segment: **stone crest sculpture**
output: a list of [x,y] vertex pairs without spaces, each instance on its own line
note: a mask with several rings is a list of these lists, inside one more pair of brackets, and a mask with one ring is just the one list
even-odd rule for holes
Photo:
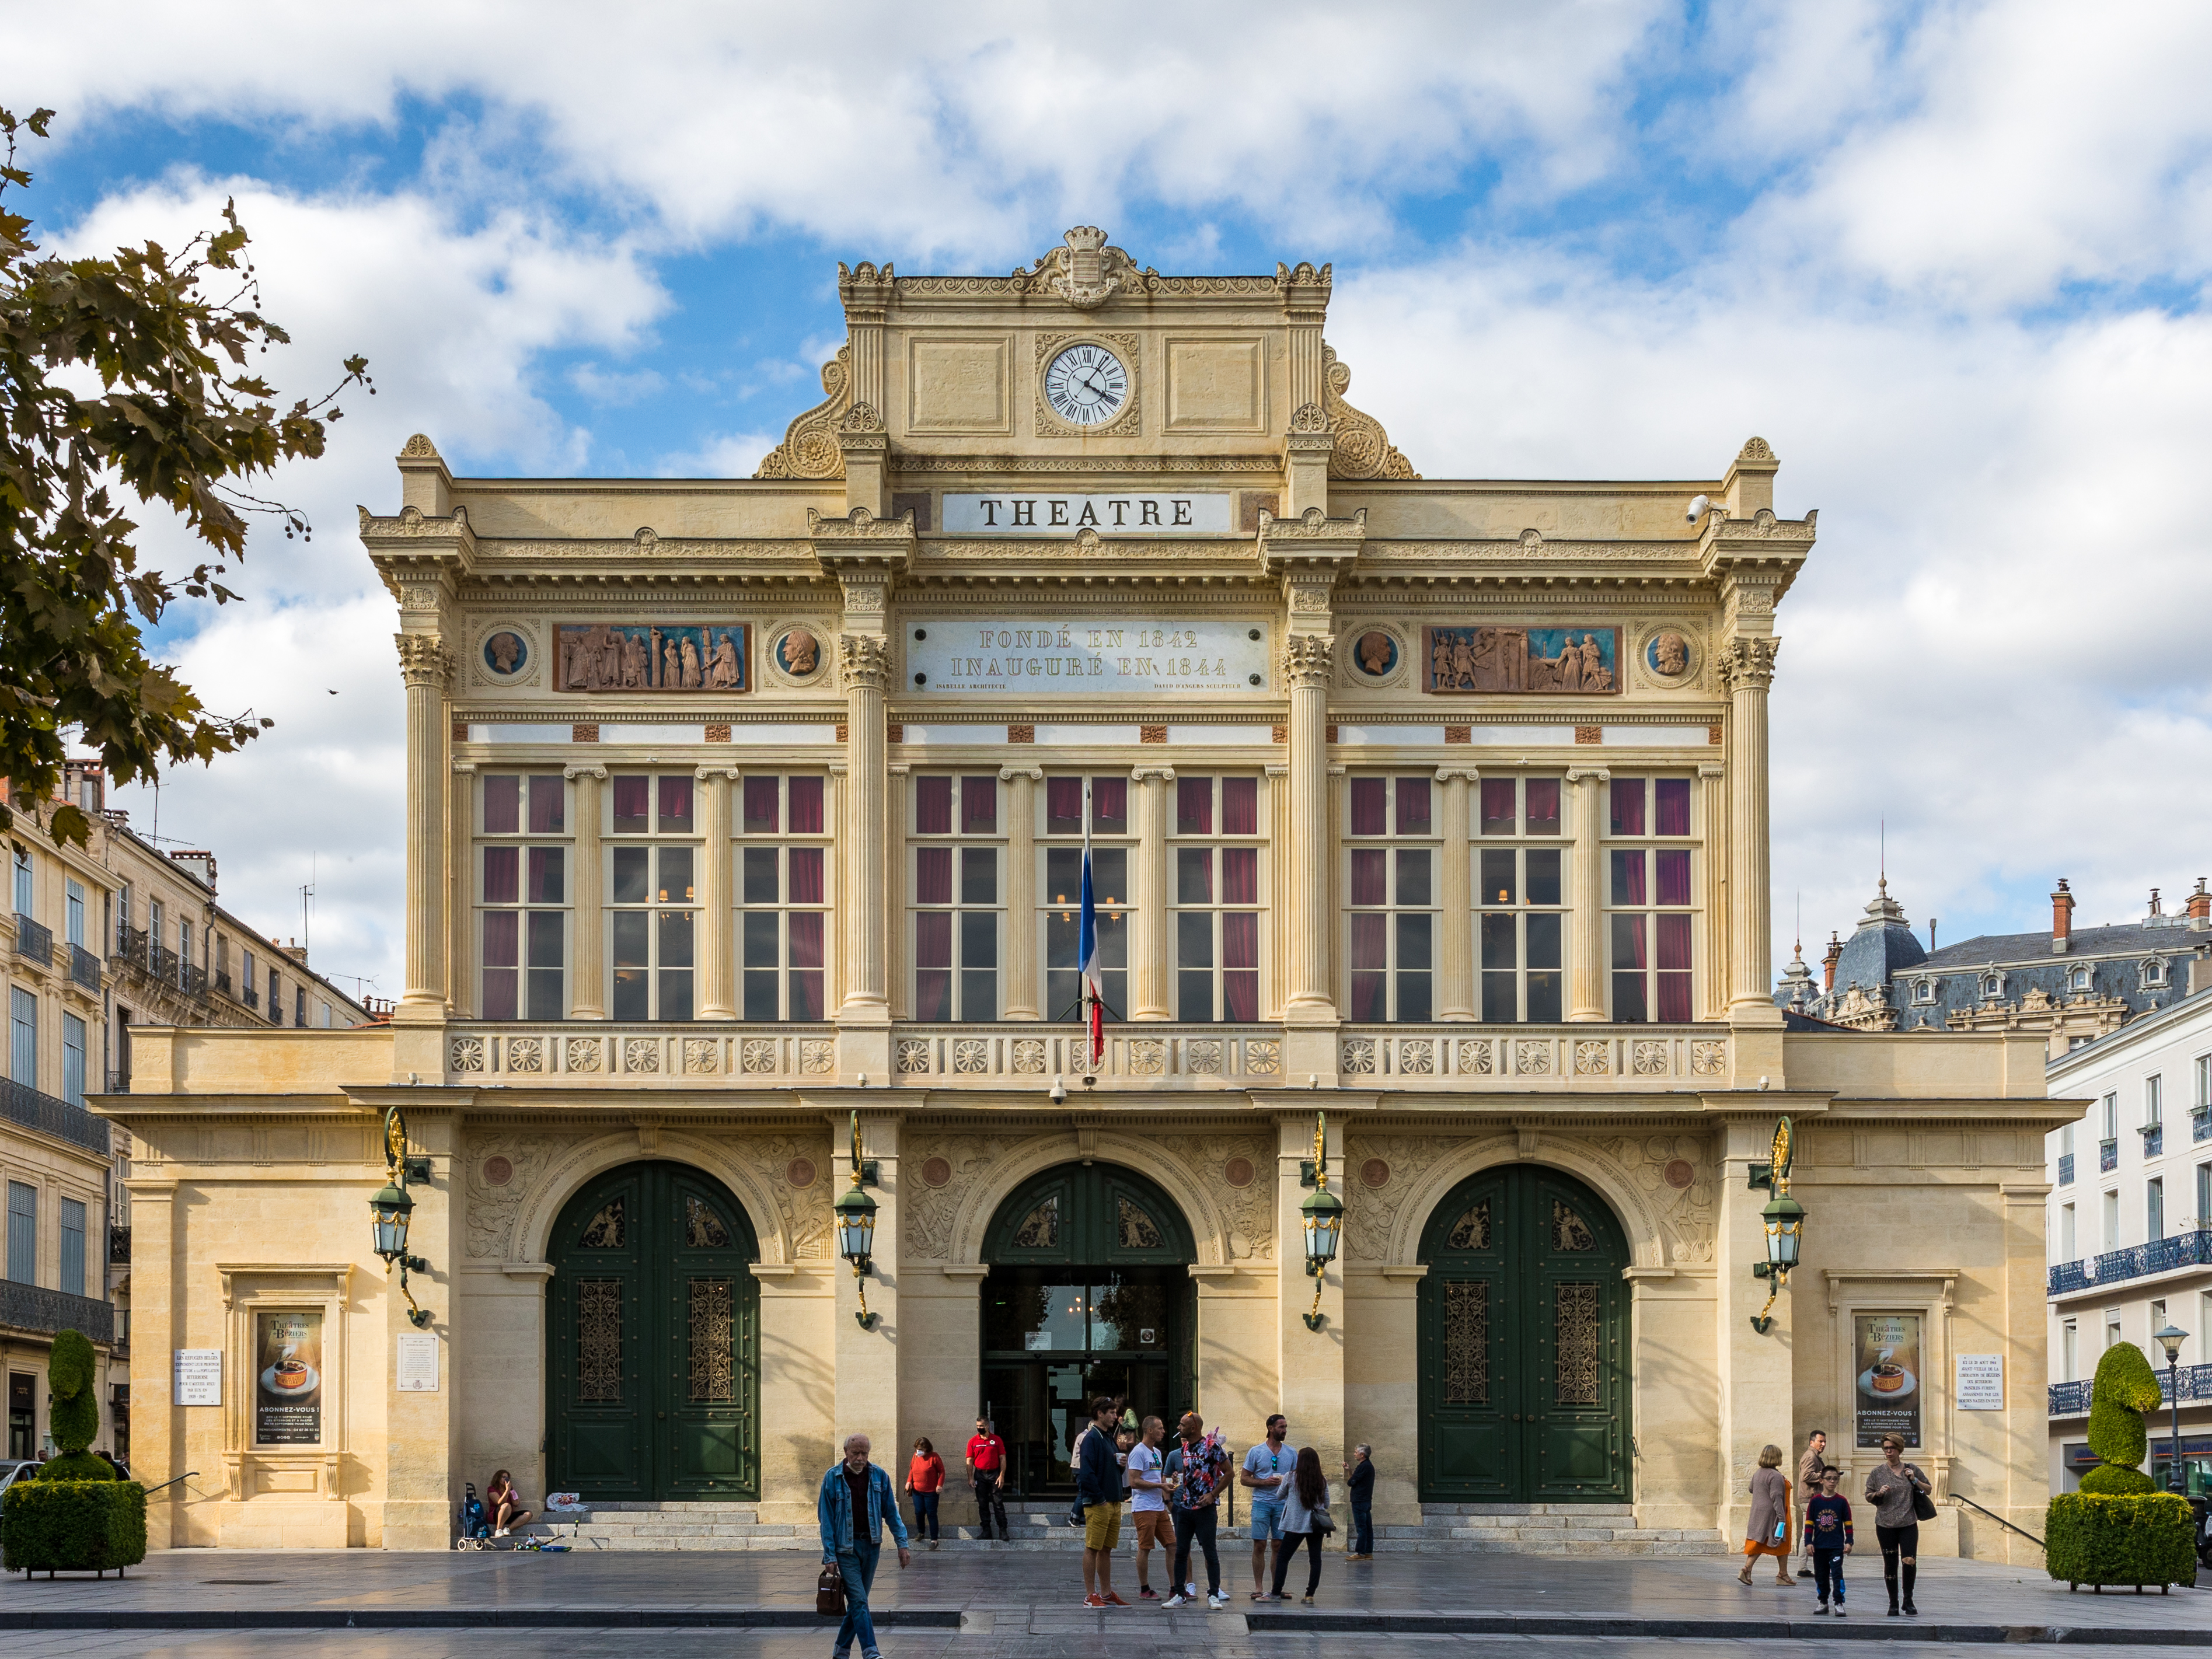
[[1424,690],[1439,693],[1541,693],[1589,696],[1617,694],[1621,690],[1619,661],[1619,628],[1573,626],[1565,628],[1431,628],[1423,630]]

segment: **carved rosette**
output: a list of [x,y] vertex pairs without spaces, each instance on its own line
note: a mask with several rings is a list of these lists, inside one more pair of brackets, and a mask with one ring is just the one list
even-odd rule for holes
[[1334,637],[1327,635],[1297,634],[1288,637],[1284,649],[1283,667],[1285,684],[1292,689],[1327,689],[1333,675]]
[[844,477],[843,453],[837,439],[840,422],[850,403],[850,346],[844,346],[821,371],[825,400],[797,416],[788,426],[784,441],[765,458],[754,475],[756,478],[836,478]]
[[1342,395],[1350,382],[1351,372],[1330,347],[1323,344],[1324,404],[1335,438],[1328,470],[1331,477],[1348,479],[1384,478],[1414,479],[1420,477],[1403,454],[1389,443],[1385,429],[1378,421],[1346,403]]
[[1758,635],[1731,640],[1720,652],[1717,665],[1724,684],[1732,692],[1746,689],[1765,692],[1771,684],[1780,645],[1779,640]]
[[426,634],[401,634],[394,635],[404,685],[410,689],[422,688],[444,692],[450,684],[455,666],[454,659],[437,635]]
[[891,675],[890,654],[886,641],[874,635],[845,633],[839,635],[840,667],[846,686],[882,691],[888,689]]

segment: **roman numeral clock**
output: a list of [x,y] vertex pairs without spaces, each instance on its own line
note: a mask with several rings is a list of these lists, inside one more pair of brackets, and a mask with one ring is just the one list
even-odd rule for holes
[[1127,369],[1113,351],[1099,344],[1086,342],[1071,345],[1056,355],[1047,367],[1043,384],[1044,395],[1053,411],[1069,424],[1084,428],[1100,428],[1115,419],[1127,403],[1130,382]]

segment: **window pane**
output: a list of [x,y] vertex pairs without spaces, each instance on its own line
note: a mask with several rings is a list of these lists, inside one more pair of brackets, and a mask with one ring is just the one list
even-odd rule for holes
[[924,776],[915,779],[916,831],[921,834],[947,834],[951,830],[951,778],[945,776]]
[[1401,835],[1427,835],[1431,823],[1431,781],[1427,778],[1401,777],[1396,780],[1396,830]]
[[1512,834],[1516,827],[1516,781],[1511,779],[1486,778],[1480,781],[1480,832],[1484,836]]
[[1176,853],[1177,902],[1183,904],[1210,904],[1213,899],[1212,884],[1213,854],[1209,848],[1179,848]]
[[1256,969],[1258,965],[1258,915],[1255,913],[1225,913],[1221,919],[1222,960],[1224,967],[1231,969]]
[[517,912],[487,912],[482,916],[483,936],[483,962],[488,967],[514,967],[519,965],[520,916]]
[[824,848],[793,848],[787,853],[789,882],[789,902],[795,904],[823,902],[824,898]]
[[1054,777],[1047,779],[1046,834],[1080,834],[1082,828],[1083,780],[1077,777]]
[[518,973],[514,969],[486,967],[483,975],[482,1018],[490,1021],[513,1020],[518,1017]]
[[780,954],[781,917],[775,911],[757,911],[744,914],[741,923],[743,966],[747,969],[774,969],[782,965]]
[[787,779],[788,813],[787,832],[793,834],[820,834],[824,830],[824,779],[814,776],[794,776]]
[[1082,854],[1078,847],[1048,848],[1046,854],[1046,902],[1073,906],[1079,905]]
[[1486,969],[1505,969],[1517,967],[1517,938],[1516,918],[1510,913],[1485,913],[1480,918],[1480,966]]
[[694,850],[688,847],[677,848],[663,847],[658,852],[659,878],[656,902],[690,902],[696,897],[693,878]]
[[989,848],[963,848],[961,851],[961,876],[962,903],[966,904],[991,904],[996,902],[996,849]]
[[960,974],[960,1018],[970,1022],[988,1022],[996,1019],[996,973],[993,969],[963,969]]
[[748,775],[742,781],[744,831],[747,833],[774,833],[778,827],[779,779],[774,775],[760,776]]
[[1518,1018],[1516,975],[1505,971],[1485,971],[1481,975],[1481,1019],[1492,1023],[1511,1023]]
[[1181,777],[1176,781],[1176,833],[1183,835],[1212,833],[1212,802],[1213,780],[1210,777]]
[[563,778],[556,775],[537,775],[530,777],[528,783],[529,804],[529,830],[533,835],[560,833],[564,828],[565,809],[565,790]]
[[1397,940],[1397,968],[1426,969],[1431,966],[1431,945],[1432,918],[1425,914],[1416,915],[1401,914],[1396,918]]
[[[1176,963],[1179,968],[1210,968],[1213,962],[1213,917],[1209,914],[1184,912],[1176,916]],[[1210,1012],[1198,1018],[1211,1018]]]
[[1646,901],[1644,854],[1640,850],[1615,850],[1611,853],[1611,902],[1615,904],[1644,904]]
[[1387,854],[1384,851],[1360,849],[1352,852],[1352,903],[1355,905],[1381,905],[1387,902]]
[[532,848],[528,850],[528,902],[560,905],[565,898],[564,848]]
[[1229,848],[1221,850],[1222,902],[1230,904],[1257,904],[1258,849],[1254,848]]
[[564,916],[559,912],[536,912],[530,914],[528,921],[528,963],[534,969],[557,969],[566,965]]
[[963,776],[960,790],[963,831],[989,833],[996,829],[997,780],[994,775]]
[[1400,1022],[1425,1022],[1431,1018],[1431,975],[1425,971],[1400,973],[1397,979],[1397,1007],[1395,1018]]
[[1230,836],[1252,836],[1257,834],[1257,807],[1258,780],[1254,778],[1225,778],[1220,781],[1221,801],[1221,833]]
[[951,1018],[951,974],[948,969],[918,969],[916,975],[915,1018],[919,1021],[935,1022],[949,1021]]
[[1123,777],[1100,777],[1092,780],[1091,788],[1094,830],[1100,833],[1124,833],[1127,829],[1127,779]]
[[609,918],[611,960],[617,969],[647,966],[649,932],[649,912],[639,911],[617,911]]
[[824,965],[823,949],[824,917],[821,912],[801,912],[790,915],[787,919],[790,963],[794,969],[820,969]]
[[1127,848],[1094,848],[1092,857],[1094,902],[1102,905],[1125,903],[1128,900]]
[[1211,1022],[1214,1018],[1213,998],[1213,976],[1210,969],[1179,970],[1177,976],[1177,999],[1176,1018],[1189,1023]]
[[483,855],[483,902],[506,905],[517,900],[520,849],[512,846],[484,848]]
[[[774,905],[779,901],[778,869],[779,850],[774,848],[745,848],[742,853],[742,902],[746,905]],[[927,850],[919,855],[925,860],[931,856]]]
[[[1258,1019],[1258,975],[1256,971],[1231,969],[1223,974],[1223,1018],[1231,1023],[1252,1023]],[[1225,917],[1224,921],[1237,919]]]
[[779,1020],[778,990],[781,975],[774,968],[748,968],[742,972],[742,1018],[748,1022],[772,1023]]
[[690,833],[693,823],[693,778],[687,776],[664,776],[658,780],[659,804],[658,829],[664,833]]
[[1561,853],[1558,848],[1529,850],[1525,854],[1527,902],[1531,905],[1559,905],[1561,902]]
[[659,999],[658,1018],[665,1021],[689,1021],[692,1017],[692,975],[688,968],[676,970],[663,970],[659,975]]
[[991,912],[964,912],[959,915],[961,966],[966,969],[996,966],[997,917]]
[[1654,781],[1655,831],[1661,836],[1687,836],[1690,832],[1690,784],[1688,779],[1661,779]]
[[611,1017],[617,1020],[641,1021],[649,1018],[649,986],[647,970],[641,968],[617,968],[612,976]]
[[923,848],[916,852],[916,902],[927,905],[950,904],[952,894],[952,849],[949,848]]
[[1557,1023],[1562,1019],[1562,975],[1555,970],[1539,972],[1532,969],[1527,975],[1527,1019],[1533,1023]]
[[1657,1019],[1662,1022],[1686,1023],[1691,1019],[1691,974],[1685,972],[1662,972],[1656,975],[1657,987]]
[[1431,893],[1431,854],[1425,850],[1406,850],[1396,854],[1397,902],[1403,905],[1423,906],[1429,903]]
[[1351,783],[1351,804],[1352,833],[1355,835],[1380,835],[1385,832],[1387,825],[1387,781],[1380,778],[1354,778]]
[[1480,902],[1485,904],[1511,904],[1515,902],[1515,868],[1516,854],[1511,849],[1485,849],[1480,854]]
[[528,985],[527,1017],[533,1020],[556,1020],[564,1018],[563,972],[555,969],[532,969],[526,975]]
[[617,775],[611,780],[613,833],[644,833],[647,828],[651,779],[636,775]]
[[1613,778],[1610,782],[1611,832],[1617,836],[1641,836],[1645,834],[1645,781],[1639,778]]
[[1557,969],[1562,965],[1561,944],[1563,918],[1558,915],[1529,915],[1525,921],[1526,957],[1528,966],[1532,969]]
[[1648,966],[1646,945],[1646,918],[1640,915],[1616,915],[1611,917],[1612,964],[1616,969],[1643,969]]
[[1552,836],[1559,833],[1560,781],[1557,779],[1530,779],[1526,781],[1526,833],[1531,836]]
[[1613,1019],[1621,1023],[1638,1023],[1646,1020],[1645,975],[1638,972],[1616,972],[1613,975]]
[[483,828],[485,834],[514,834],[519,829],[520,778],[514,775],[487,775],[483,781]]
[[1356,970],[1381,969],[1386,966],[1388,916],[1377,913],[1351,916],[1351,967]]
[[1675,914],[1656,916],[1656,967],[1662,970],[1689,970],[1692,967],[1692,919],[1688,915]]
[[824,1000],[824,974],[819,969],[794,969],[790,975],[790,1006],[789,1018],[794,1021],[820,1021],[825,1018]]
[[1379,1022],[1387,1018],[1387,975],[1380,971],[1355,971],[1352,975],[1352,1019],[1363,1022]]
[[950,967],[951,961],[951,915],[946,911],[919,914],[915,918],[915,959],[917,966],[924,969]]
[[1662,905],[1687,905],[1692,902],[1690,887],[1690,853],[1686,849],[1659,849],[1654,854],[1656,894],[1656,902]]

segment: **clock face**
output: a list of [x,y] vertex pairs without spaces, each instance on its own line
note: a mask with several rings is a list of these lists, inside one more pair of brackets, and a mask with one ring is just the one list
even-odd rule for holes
[[1044,392],[1051,408],[1064,420],[1077,426],[1097,426],[1111,421],[1125,407],[1129,392],[1127,371],[1114,353],[1101,346],[1087,343],[1071,346],[1054,357],[1045,372]]

